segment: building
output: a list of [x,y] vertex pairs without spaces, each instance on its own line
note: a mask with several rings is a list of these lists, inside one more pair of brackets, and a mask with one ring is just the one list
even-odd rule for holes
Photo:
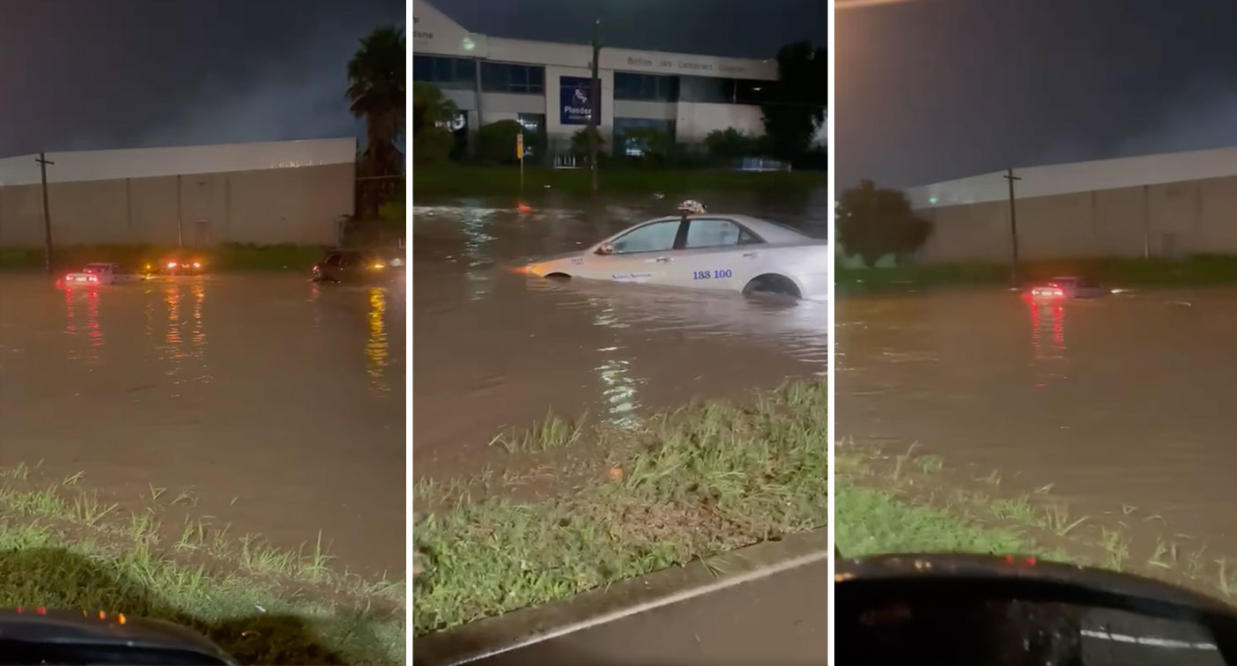
[[[1036,260],[1095,257],[1180,257],[1192,254],[1237,254],[1237,147],[1223,148],[1014,169],[1019,259]],[[1011,230],[1008,182],[1004,170],[905,190],[913,209],[933,223],[933,232],[917,257],[924,262],[969,261],[1008,261],[1011,255]]]
[[[531,132],[545,132],[552,153],[566,151],[571,135],[590,123],[591,45],[542,42],[494,37],[472,33],[423,0],[413,0],[413,79],[437,86],[462,112],[454,127],[460,135],[475,132],[479,126],[502,120],[517,120]],[[601,91],[599,129],[609,149],[615,146],[627,154],[640,154],[640,143],[622,139],[626,130],[651,129],[667,132],[679,143],[700,143],[710,131],[733,128],[755,136],[763,133],[760,103],[769,83],[777,78],[777,62],[607,47],[601,49],[598,70]]]
[[[149,244],[203,246],[228,242],[263,244],[330,244],[336,242],[342,217],[354,213],[356,139],[337,139],[47,153],[48,205],[54,244]],[[0,159],[0,247],[42,247],[44,240],[41,176],[36,154]]]

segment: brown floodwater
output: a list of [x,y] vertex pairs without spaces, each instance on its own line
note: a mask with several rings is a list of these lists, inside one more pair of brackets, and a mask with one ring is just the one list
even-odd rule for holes
[[167,279],[64,291],[40,276],[0,276],[0,465],[33,464],[58,478],[84,470],[82,485],[98,490],[105,499],[130,505],[150,494],[150,486],[168,488],[169,497],[190,488],[198,503],[192,510],[235,533],[257,532],[279,546],[293,547],[322,538],[341,565],[355,571],[403,576],[405,508],[405,286],[379,288],[314,285],[303,275],[254,274]]
[[1058,305],[1033,305],[1005,290],[977,290],[845,298],[837,301],[837,436],[902,448],[918,441],[921,453],[941,454],[947,462],[1000,470],[1007,479],[1015,474],[1035,485],[1054,483],[1054,492],[1092,506],[1130,505],[1163,516],[1171,530],[1200,537],[1222,552],[1237,552],[1237,531],[1231,518],[1237,495],[1232,473],[1237,464],[1231,397],[1237,367],[1237,291],[1228,287],[1190,290],[1151,290]]
[[[568,199],[521,215],[507,202],[469,202],[414,208],[414,394],[414,475],[419,478],[447,478],[475,474],[493,461],[492,436],[504,427],[528,427],[551,411],[571,418],[587,412],[591,420],[622,425],[658,409],[679,407],[699,398],[748,396],[754,389],[775,386],[790,378],[825,375],[827,356],[827,305],[760,301],[733,295],[635,285],[580,281],[556,282],[523,275],[510,270],[531,256],[568,252],[646,218],[665,214],[674,205],[651,198],[647,201],[572,205]],[[776,218],[811,230],[813,221],[826,219],[823,195],[818,203],[784,202]],[[712,210],[773,216],[779,202],[749,200]]]

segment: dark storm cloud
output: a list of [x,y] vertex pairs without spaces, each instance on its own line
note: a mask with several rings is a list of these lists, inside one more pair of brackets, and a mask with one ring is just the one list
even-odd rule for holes
[[837,171],[842,187],[866,177],[895,186],[921,184],[1015,166],[1237,145],[1237,43],[1230,28],[1237,25],[1237,4],[1230,0],[1167,2],[1156,0],[923,0],[838,11],[836,41]]
[[429,0],[431,4],[472,32],[503,37],[576,43],[589,43],[595,17],[602,16],[604,43],[618,47],[755,58],[774,57],[781,46],[792,41],[810,40],[823,45],[826,41],[827,2],[823,0],[766,0],[761,3],[748,0]]
[[359,125],[349,112],[346,97],[346,62],[357,47],[358,39],[380,24],[404,25],[403,0],[254,0],[213,0],[209,2],[169,0],[0,0],[0,156],[28,152],[345,136],[357,135]]

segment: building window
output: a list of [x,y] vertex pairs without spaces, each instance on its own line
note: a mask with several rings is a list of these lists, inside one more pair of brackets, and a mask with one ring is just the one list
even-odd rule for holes
[[545,114],[519,113],[517,117],[517,122],[523,127],[526,132],[533,133],[539,133],[543,131],[545,126]]
[[740,104],[758,105],[768,100],[773,81],[749,80],[741,79],[735,81],[735,103]]
[[489,92],[497,92],[527,94],[544,94],[544,67],[486,62],[482,64],[482,90]]
[[473,60],[458,58],[422,55],[414,55],[414,81],[432,83],[441,88],[470,89],[475,87],[476,64]]
[[539,150],[538,145],[543,143],[544,138],[542,134],[545,129],[545,114],[519,113],[516,120],[524,129],[525,134],[524,145],[524,153],[526,158],[536,157]]
[[654,132],[664,133],[671,143],[674,141],[675,125],[673,120],[638,118],[614,118],[614,145],[617,153],[631,157],[642,157],[654,147],[649,145],[649,135]]
[[614,99],[673,102],[679,99],[679,78],[675,76],[667,76],[619,72],[615,72],[614,77]]
[[680,99],[684,101],[695,102],[724,103],[733,103],[735,96],[735,79],[710,77],[690,76],[682,76],[680,86]]

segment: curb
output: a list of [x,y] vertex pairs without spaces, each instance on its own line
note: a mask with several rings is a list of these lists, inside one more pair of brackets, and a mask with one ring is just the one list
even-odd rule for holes
[[786,536],[778,541],[768,541],[725,553],[708,560],[708,567],[700,559],[681,567],[674,567],[585,592],[568,599],[518,610],[499,616],[475,621],[453,629],[428,634],[413,640],[413,666],[458,666],[649,610],[699,596],[823,560],[828,558],[827,529],[821,529]]

